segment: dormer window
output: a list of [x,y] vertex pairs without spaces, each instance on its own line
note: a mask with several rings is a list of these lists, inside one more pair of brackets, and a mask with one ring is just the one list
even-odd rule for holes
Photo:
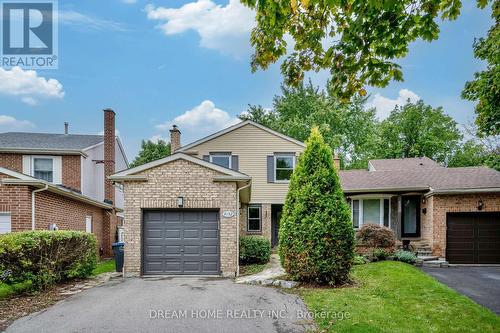
[[211,154],[210,157],[210,162],[211,162],[215,164],[226,168],[231,169],[231,155],[229,154]]
[[53,159],[51,158],[33,158],[33,176],[38,179],[44,180],[48,182],[53,182]]

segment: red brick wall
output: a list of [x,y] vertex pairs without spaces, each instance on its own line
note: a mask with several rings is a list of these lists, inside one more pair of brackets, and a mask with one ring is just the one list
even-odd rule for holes
[[4,153],[0,153],[0,167],[2,167],[18,172],[22,173],[23,169],[22,160],[22,154]]
[[62,184],[67,187],[80,191],[81,191],[81,157],[78,155],[63,155],[62,158]]
[[104,112],[104,172],[105,179],[104,184],[104,199],[111,200],[114,204],[115,198],[115,189],[113,186],[111,181],[106,178],[115,173],[115,112],[110,109],[105,109]]
[[[50,224],[54,223],[58,226],[59,230],[72,230],[85,231],[86,227],[85,222],[86,216],[92,216],[92,231],[98,240],[99,246],[103,248],[105,256],[111,256],[111,243],[115,241],[116,227],[116,219],[113,214],[111,218],[107,212],[103,209],[84,203],[50,192],[44,191],[35,194],[36,230],[48,230]],[[31,196],[32,188],[25,185],[2,185],[0,182],[0,212],[11,212],[12,230],[14,232],[31,230]],[[9,177],[0,173],[0,178],[7,178]]]
[[[11,212],[11,223],[12,231],[20,231],[31,230],[31,191],[28,186],[14,185],[4,185],[0,183],[0,212]],[[0,173],[0,179],[5,178],[11,178],[8,176]]]
[[[491,194],[472,194],[450,195],[435,195],[431,198],[432,216],[432,244],[433,254],[438,256],[445,257],[446,249],[446,213],[451,212],[480,212],[477,208],[479,199],[483,202],[484,206],[481,212],[493,212],[500,211],[500,193],[495,193]],[[427,214],[431,213],[429,210]]]

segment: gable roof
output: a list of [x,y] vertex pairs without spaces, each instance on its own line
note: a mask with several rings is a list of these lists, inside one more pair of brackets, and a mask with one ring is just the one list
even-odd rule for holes
[[146,180],[134,174],[168,163],[181,159],[197,164],[222,173],[227,177],[220,177],[221,181],[251,180],[251,177],[243,173],[217,165],[207,161],[179,152],[174,154],[148,163],[116,173],[108,177],[111,180],[119,181],[128,180]]
[[454,190],[461,190],[496,189],[500,192],[500,172],[486,167],[465,167],[457,168],[434,167],[430,168],[402,170],[378,171],[356,170],[340,171],[339,175],[343,189],[347,193],[373,192],[392,191],[425,191],[442,192]]
[[9,132],[5,133],[0,133],[0,148],[5,149],[9,148],[16,149],[35,149],[58,150],[81,150],[98,144],[104,141],[104,136],[102,135],[61,134],[37,133],[19,132]]
[[226,134],[247,125],[252,125],[260,129],[278,137],[298,145],[304,147],[306,147],[304,143],[298,140],[292,138],[262,125],[250,120],[245,120],[215,133],[193,142],[178,149],[177,152],[183,152],[191,148]]
[[76,192],[68,188],[47,182],[43,180],[32,177],[0,166],[0,173],[8,175],[13,178],[4,178],[0,179],[0,182],[5,185],[24,185],[31,186],[39,188],[44,188],[48,191],[54,193],[70,198],[74,200],[86,203],[91,205],[110,210],[114,209],[118,211],[123,211],[117,208],[110,204],[103,202],[95,200],[89,197],[78,192]]
[[416,158],[409,158],[387,159],[381,159],[369,160],[369,171],[379,171],[402,170],[417,169],[419,170],[431,168],[442,168],[442,166],[433,160],[427,157],[418,157]]

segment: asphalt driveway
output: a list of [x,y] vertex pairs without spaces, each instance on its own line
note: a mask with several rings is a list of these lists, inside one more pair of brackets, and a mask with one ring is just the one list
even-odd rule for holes
[[422,270],[434,277],[441,282],[474,300],[476,302],[490,309],[500,316],[500,267],[460,267],[436,268],[422,267]]
[[306,311],[306,307],[298,296],[282,292],[278,289],[249,285],[236,284],[230,280],[215,278],[152,278],[144,279],[134,278],[124,279],[120,278],[112,280],[101,286],[90,289],[66,299],[45,310],[17,320],[8,328],[6,332],[301,332],[311,328],[310,321],[301,319]]

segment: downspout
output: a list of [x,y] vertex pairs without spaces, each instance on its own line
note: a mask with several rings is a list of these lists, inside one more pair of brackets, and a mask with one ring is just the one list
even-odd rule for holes
[[237,192],[236,207],[237,215],[236,213],[237,219],[237,226],[236,241],[237,247],[236,252],[237,258],[237,266],[236,277],[238,277],[240,272],[239,259],[239,242],[240,236],[239,238],[240,232],[240,191],[251,186],[251,179],[248,184],[238,189]]
[[35,190],[32,191],[32,230],[35,230],[35,193],[44,191],[48,189],[48,184],[45,184],[45,186],[46,187]]

